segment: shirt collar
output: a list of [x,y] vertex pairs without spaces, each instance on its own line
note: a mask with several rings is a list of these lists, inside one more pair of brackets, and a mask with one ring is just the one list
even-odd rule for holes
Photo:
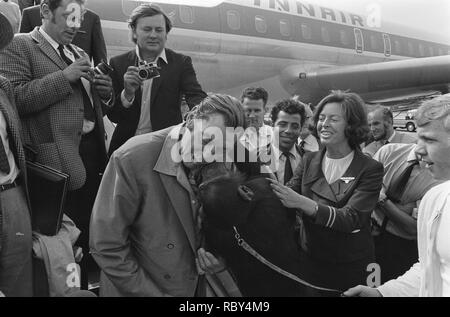
[[414,145],[411,150],[407,158],[407,161],[410,162],[418,159],[417,158],[417,157],[415,153],[415,149],[417,148],[417,145]]
[[[291,149],[290,149],[289,153],[297,160],[300,156],[300,155],[297,150],[295,143]],[[274,146],[274,151],[275,157],[281,158],[283,156],[283,152],[281,152],[279,148]]]
[[60,44],[56,42],[53,38],[46,33],[42,27],[41,28],[40,26],[39,31],[43,36],[56,51],[58,51],[58,48]]
[[392,143],[392,141],[394,138],[396,134],[396,133],[395,129],[393,133],[391,136],[388,140],[388,142]]
[[[159,61],[158,60],[158,59],[162,59],[167,65],[168,63],[166,53],[166,49],[163,49],[161,53],[156,57],[155,62]],[[137,44],[136,47],[136,53],[140,62],[141,61],[144,60],[141,58],[139,46]]]

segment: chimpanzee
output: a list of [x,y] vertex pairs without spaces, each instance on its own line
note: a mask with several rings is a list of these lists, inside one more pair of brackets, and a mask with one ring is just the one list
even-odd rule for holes
[[235,228],[241,237],[263,257],[284,270],[302,278],[302,263],[296,241],[295,226],[295,211],[285,208],[273,193],[268,181],[261,175],[251,176],[238,171],[234,171],[215,176],[203,182],[199,187],[204,213],[204,230],[207,247],[212,252],[223,257],[236,280],[243,295],[252,297],[299,296],[308,295],[305,287],[273,270],[255,258],[239,246],[235,237]]

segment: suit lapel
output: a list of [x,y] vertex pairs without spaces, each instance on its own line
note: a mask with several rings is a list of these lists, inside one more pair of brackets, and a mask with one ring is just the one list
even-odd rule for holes
[[31,37],[36,41],[38,46],[44,54],[48,56],[50,60],[51,60],[62,70],[64,70],[67,66],[66,64],[51,45],[40,33],[38,28],[36,28],[31,32]]
[[311,159],[308,170],[305,176],[304,184],[305,186],[309,185],[311,190],[317,195],[326,199],[333,202],[337,201],[336,197],[333,191],[330,186],[326,180],[322,170],[322,161],[325,154],[325,148],[320,151],[315,153],[314,154]]
[[[158,67],[160,67],[159,73],[160,71],[160,77],[155,78],[153,79],[151,95],[151,103],[149,104],[153,105],[158,92],[161,85],[162,80],[163,76],[166,76],[164,74],[167,70],[167,66],[164,61],[161,61],[161,59],[158,59]],[[167,58],[169,57],[167,56],[166,56]]]

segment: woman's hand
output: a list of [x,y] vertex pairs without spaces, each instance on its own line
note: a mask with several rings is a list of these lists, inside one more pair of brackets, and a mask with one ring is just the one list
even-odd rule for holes
[[285,207],[290,208],[295,208],[300,209],[302,206],[303,198],[305,198],[290,188],[281,184],[281,183],[276,180],[268,178],[265,178],[270,181],[272,189],[275,194],[280,200]]
[[207,252],[204,248],[200,248],[197,252],[198,257],[196,259],[197,269],[200,275],[207,273],[208,274],[214,274],[219,273],[225,270],[226,266],[223,260],[221,259],[216,258],[214,255],[209,252]]

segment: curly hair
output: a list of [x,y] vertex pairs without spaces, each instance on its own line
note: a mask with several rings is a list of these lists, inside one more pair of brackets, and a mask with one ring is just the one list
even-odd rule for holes
[[278,101],[272,109],[271,112],[271,118],[273,123],[276,124],[275,123],[278,118],[279,112],[282,111],[286,113],[291,115],[295,114],[299,114],[301,118],[301,126],[303,126],[305,122],[306,118],[306,112],[305,107],[306,105],[298,101],[291,99],[283,99],[285,100]]
[[360,96],[355,93],[341,91],[339,90],[334,90],[327,96],[320,101],[317,106],[314,115],[314,135],[318,138],[317,128],[319,117],[325,106],[330,103],[339,103],[342,107],[344,118],[347,124],[345,131],[345,135],[351,148],[355,150],[360,150],[360,144],[365,141],[370,130],[367,121],[367,113],[365,107],[365,103]]
[[424,102],[418,109],[415,115],[415,119],[418,127],[422,127],[428,124],[433,121],[442,120],[445,128],[450,133],[450,94],[444,94],[446,95],[439,96],[432,99]]

